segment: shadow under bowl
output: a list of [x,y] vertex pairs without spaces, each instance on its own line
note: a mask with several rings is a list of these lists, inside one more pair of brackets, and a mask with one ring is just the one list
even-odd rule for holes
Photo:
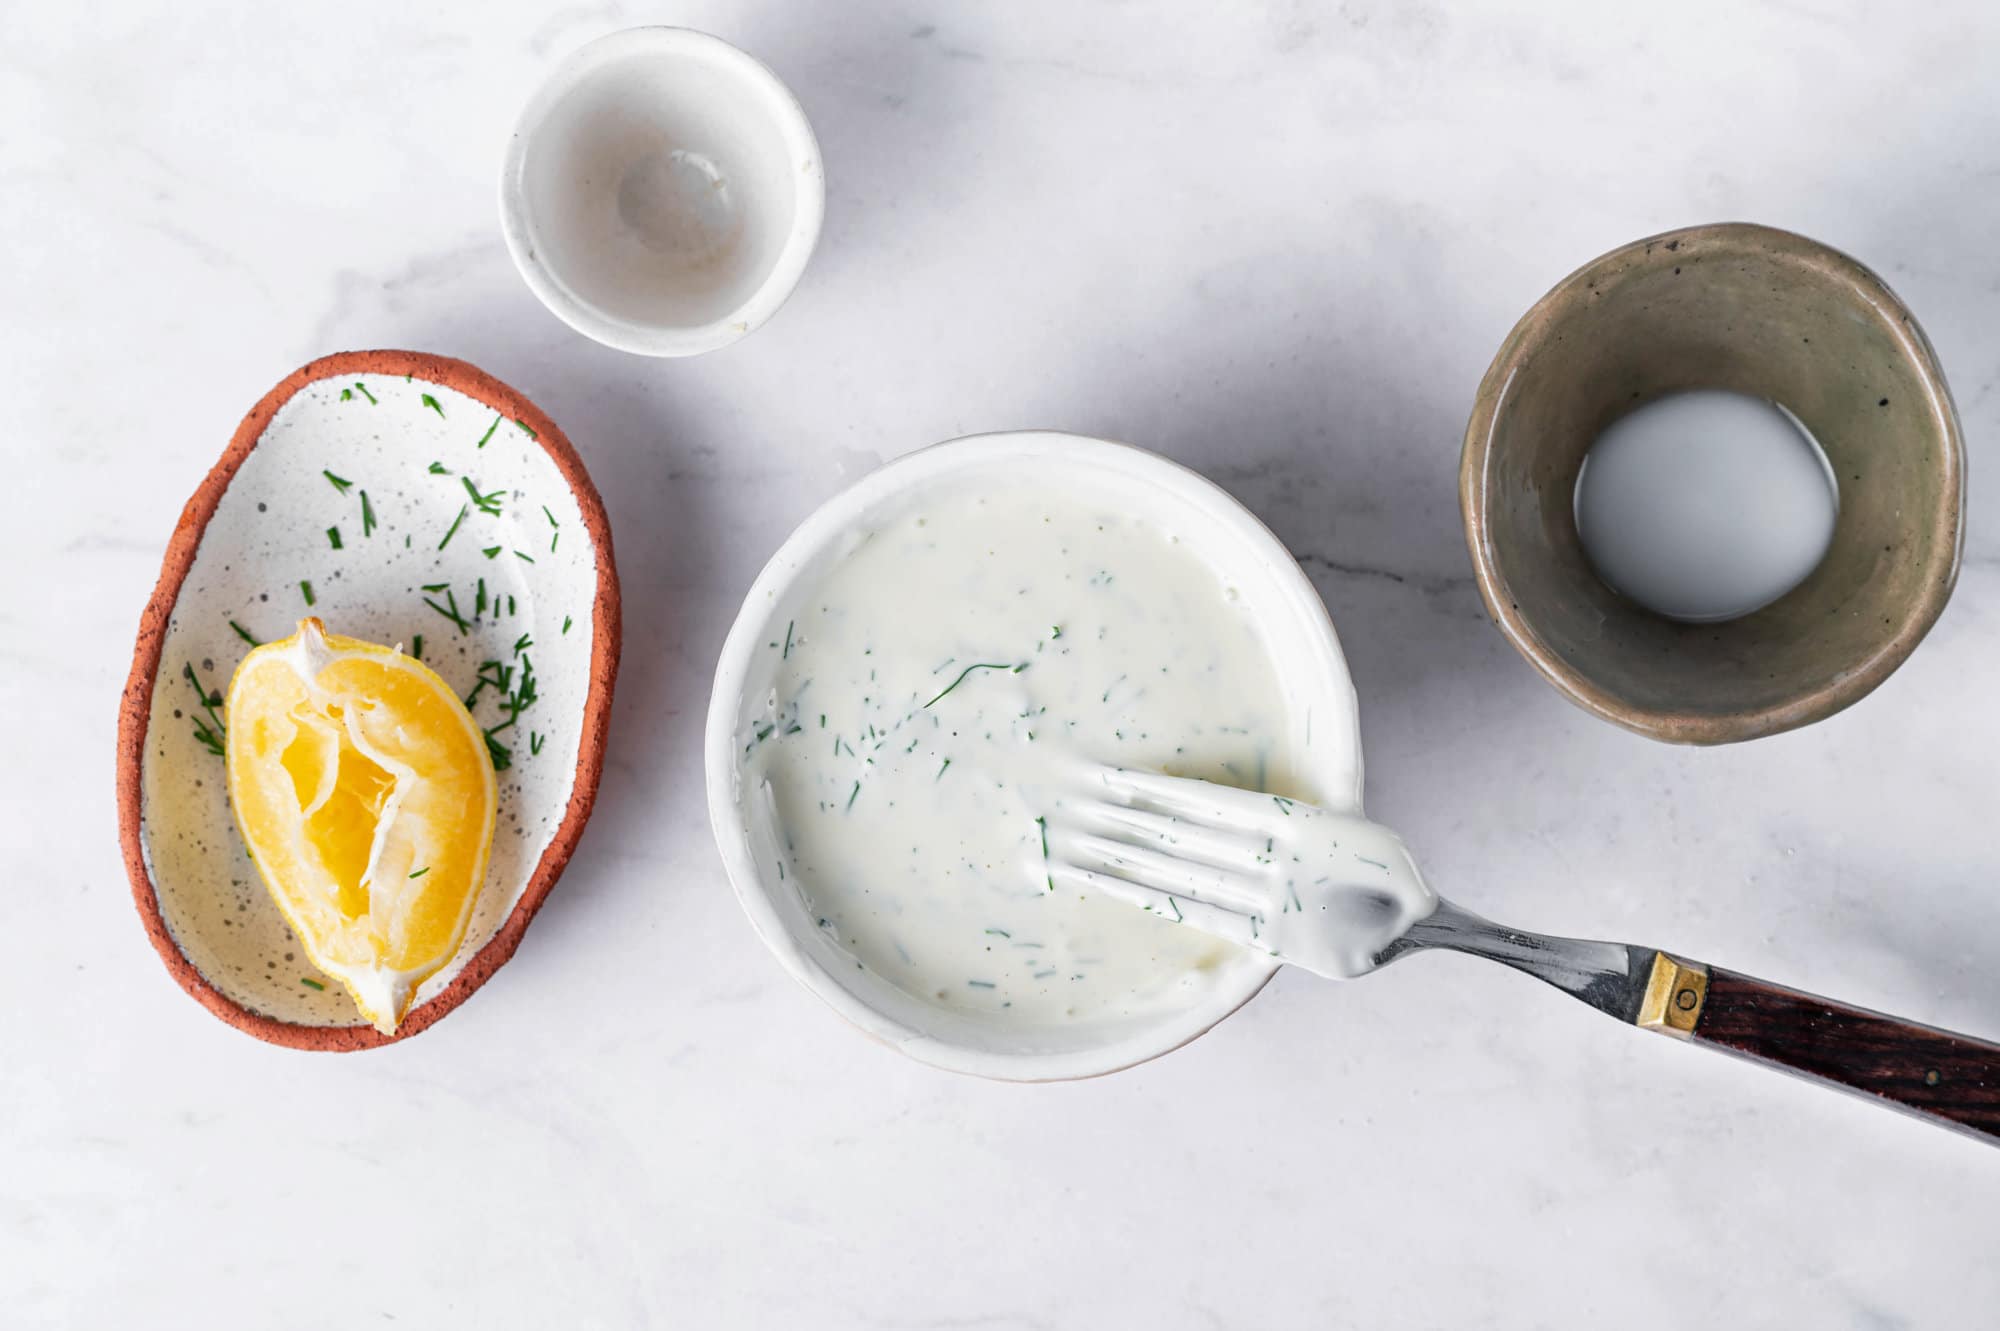
[[[1461,508],[1478,583],[1489,612],[1518,650],[1558,689],[1585,709],[1644,735],[1672,742],[1716,745],[1781,732],[1828,717],[1870,693],[1907,657],[1935,621],[1955,584],[1962,549],[1964,447],[1943,371],[1914,317],[1880,278],[1849,257],[1799,235],[1751,224],[1718,224],[1665,233],[1607,253],[1567,277],[1525,314],[1502,345],[1480,386],[1464,443],[1460,476]],[[1796,588],[1763,609],[1723,623],[1688,623],[1660,617],[1617,592],[1597,577],[1578,537],[1573,496],[1584,457],[1601,432],[1621,415],[1663,395],[1698,388],[1726,389],[1774,401],[1791,410],[1821,445],[1839,485],[1839,511],[1828,554]]]

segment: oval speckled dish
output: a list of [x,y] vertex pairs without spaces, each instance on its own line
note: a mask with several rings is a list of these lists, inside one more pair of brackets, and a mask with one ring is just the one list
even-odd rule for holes
[[[595,799],[620,644],[619,594],[606,515],[580,460],[560,431],[523,396],[463,361],[411,352],[377,351],[329,355],[294,372],[256,404],[182,514],[142,621],[120,715],[117,786],[122,846],[138,910],[155,947],[180,985],[222,1020],[270,1042],[303,1049],[352,1050],[418,1034],[459,1005],[508,959],[572,853]],[[340,985],[314,971],[243,850],[225,793],[219,696],[251,643],[289,636],[305,614],[318,615],[332,631],[403,646],[463,692],[494,747],[501,799],[489,873],[459,956],[424,984],[395,1036],[383,1036],[362,1019]]]

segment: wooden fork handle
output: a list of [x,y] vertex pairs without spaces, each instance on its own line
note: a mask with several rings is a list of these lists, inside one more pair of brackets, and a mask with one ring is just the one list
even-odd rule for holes
[[1775,985],[1755,978],[1658,954],[1637,1024],[1864,1095],[1990,1141],[2000,1142],[2000,1046]]

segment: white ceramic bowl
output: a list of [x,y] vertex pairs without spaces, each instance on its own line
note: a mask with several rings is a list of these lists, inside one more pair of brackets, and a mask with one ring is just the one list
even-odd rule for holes
[[717,37],[674,27],[641,27],[610,34],[570,54],[531,98],[520,117],[504,162],[500,193],[503,232],[516,265],[537,296],[572,328],[615,348],[653,356],[691,356],[727,345],[766,321],[793,290],[816,242],[824,211],[824,182],[818,145],[800,103],[768,67]]
[[826,503],[796,530],[761,572],[727,638],[717,670],[705,740],[711,822],[734,890],[759,935],[792,974],[850,1023],[917,1059],[942,1068],[1008,1080],[1035,1081],[1093,1076],[1121,1069],[1170,1051],[1206,1031],[1249,999],[1276,969],[1269,957],[1243,951],[1217,969],[1211,986],[1193,991],[1186,1006],[1155,1015],[1037,1031],[1032,1039],[924,1003],[855,965],[816,925],[795,883],[780,878],[768,837],[752,836],[754,792],[742,780],[736,737],[769,690],[770,653],[758,651],[793,617],[825,568],[859,536],[928,489],[1035,475],[1048,486],[1113,503],[1175,534],[1237,591],[1265,635],[1295,725],[1299,772],[1317,801],[1359,813],[1362,775],[1356,700],[1334,630],[1323,604],[1298,564],[1269,530],[1225,491],[1190,470],[1139,448],[1050,431],[975,436],[934,446],[889,463]]

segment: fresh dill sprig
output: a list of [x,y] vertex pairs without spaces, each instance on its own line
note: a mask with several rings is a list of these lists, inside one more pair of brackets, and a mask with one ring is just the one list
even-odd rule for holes
[[1027,669],[1029,663],[1024,662],[1016,665],[1010,665],[1003,663],[975,663],[966,667],[947,687],[923,705],[925,709],[930,707],[957,688],[974,670],[999,670],[1017,674]]

